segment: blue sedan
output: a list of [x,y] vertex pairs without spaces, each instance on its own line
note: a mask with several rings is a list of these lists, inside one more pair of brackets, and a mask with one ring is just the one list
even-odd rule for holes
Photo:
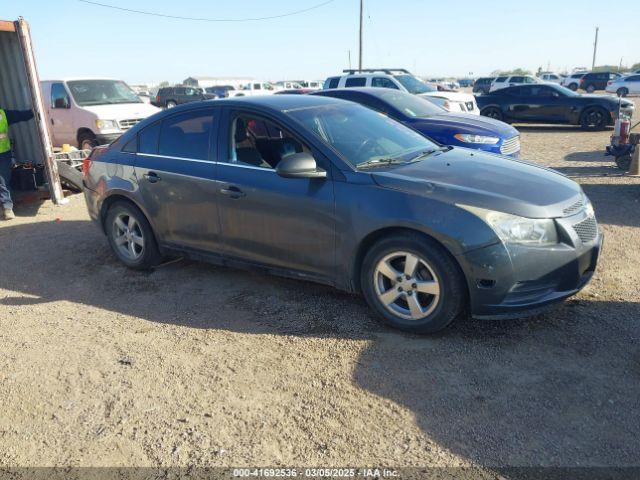
[[519,130],[501,121],[472,114],[450,113],[425,99],[408,93],[384,88],[346,88],[324,90],[312,94],[332,97],[355,102],[380,112],[418,131],[424,135],[442,144],[477,149],[498,154],[518,157],[520,150]]

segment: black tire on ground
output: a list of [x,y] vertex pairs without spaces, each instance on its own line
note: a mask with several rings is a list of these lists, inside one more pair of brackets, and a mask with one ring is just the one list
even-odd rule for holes
[[177,106],[177,103],[174,101],[172,100],[170,100],[166,102],[166,108],[173,108]]
[[97,146],[98,142],[95,136],[92,132],[82,132],[78,137],[78,147],[82,150],[90,150]]
[[600,130],[605,129],[609,122],[610,114],[604,109],[600,107],[588,107],[582,114],[580,118],[580,124],[583,129],[591,129]]
[[58,170],[60,178],[61,184],[66,188],[74,192],[78,193],[83,191],[82,174],[81,172],[67,164],[63,162],[58,162]]
[[629,154],[621,156],[615,157],[615,162],[618,167],[622,170],[626,172],[629,171],[631,162],[632,160],[632,155],[630,154]]
[[502,113],[499,108],[495,107],[487,107],[481,111],[481,115],[489,117],[497,120],[504,121],[504,118]]
[[573,83],[569,84],[568,88],[573,91],[577,91],[578,89],[578,84],[576,83]]
[[629,92],[627,88],[625,87],[621,87],[616,92],[619,97],[625,97],[627,96]]
[[[444,329],[464,312],[468,303],[468,298],[465,279],[456,262],[446,250],[434,240],[420,234],[408,232],[390,236],[381,240],[368,250],[363,261],[360,280],[363,293],[368,304],[382,319],[388,325],[402,330],[418,333],[431,333]],[[417,320],[407,319],[390,311],[383,303],[376,290],[379,279],[376,270],[380,262],[396,252],[406,252],[427,262],[434,275],[430,275],[439,283],[439,296],[432,311],[425,317]],[[404,302],[411,293],[402,293],[399,302]],[[421,266],[416,271],[415,278],[420,274],[420,269],[428,271]],[[386,292],[397,289],[394,284]],[[399,268],[404,268],[402,263],[394,265]]]
[[[109,207],[105,220],[105,230],[110,245],[113,251],[120,261],[130,268],[138,270],[147,270],[159,264],[162,260],[162,256],[160,252],[152,229],[144,214],[134,204],[124,201],[118,201]],[[122,216],[127,217],[133,217],[139,227],[137,228],[138,236],[142,236],[143,244],[139,258],[133,259],[126,256],[120,251],[120,247],[116,243],[116,220]]]
[[586,87],[586,91],[589,93],[593,93],[595,90],[595,86],[591,84]]

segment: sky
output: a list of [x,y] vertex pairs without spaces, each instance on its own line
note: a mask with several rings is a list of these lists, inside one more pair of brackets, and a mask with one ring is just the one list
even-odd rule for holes
[[[349,67],[349,51],[352,66],[357,67],[359,0],[334,0],[330,4],[302,14],[264,21],[234,22],[197,22],[143,15],[100,7],[75,0],[4,0],[0,11],[2,20],[13,20],[22,15],[31,26],[40,78],[91,76],[118,78],[133,84],[164,81],[178,82],[189,76],[240,76],[273,81],[288,79],[324,79]],[[534,71],[540,67],[556,71],[591,66],[595,26],[600,26],[597,64],[631,64],[640,62],[640,1],[623,2],[623,13],[608,12],[604,1],[563,2],[556,0],[537,0],[532,2],[461,0],[365,0],[363,67],[403,67],[426,77],[485,75],[495,70],[521,67]],[[213,18],[239,18],[279,15],[317,5],[324,0],[95,0],[104,4],[171,15]]]

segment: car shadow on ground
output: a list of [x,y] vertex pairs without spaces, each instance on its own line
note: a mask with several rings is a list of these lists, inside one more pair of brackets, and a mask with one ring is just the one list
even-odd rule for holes
[[[583,183],[581,186],[594,205],[596,215],[597,219],[600,224],[605,224],[625,226],[640,227],[640,183],[626,183],[610,184],[612,183],[596,184]],[[612,205],[619,204],[621,208],[612,208]],[[627,201],[620,204],[622,198]]]
[[[358,387],[410,409],[423,433],[438,445],[479,465],[491,466],[500,472],[503,465],[637,465],[640,454],[636,428],[640,423],[640,362],[638,313],[640,304],[624,301],[572,300],[552,312],[527,320],[487,322],[464,319],[435,336],[409,335],[386,328],[376,320],[359,296],[345,294],[328,287],[188,261],[173,262],[148,273],[128,270],[114,258],[96,227],[86,220],[9,226],[0,229],[0,257],[15,262],[2,268],[0,288],[11,292],[0,303],[10,308],[61,301],[87,305],[154,322],[200,329],[216,329],[242,333],[368,340],[355,369],[352,380]],[[19,263],[28,258],[41,258],[36,268],[25,268]],[[506,469],[510,478],[521,478]]]

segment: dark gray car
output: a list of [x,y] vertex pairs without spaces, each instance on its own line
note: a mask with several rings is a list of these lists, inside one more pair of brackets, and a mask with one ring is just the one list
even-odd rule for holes
[[406,330],[422,332],[438,331],[466,311],[479,318],[521,316],[577,293],[593,275],[602,241],[590,203],[578,184],[551,170],[502,156],[438,145],[390,118],[356,104],[332,98],[286,95],[202,102],[182,106],[156,114],[137,125],[108,147],[96,148],[84,167],[85,196],[91,217],[100,224],[118,258],[131,268],[147,269],[160,262],[163,256],[178,253],[224,265],[263,269],[276,274],[325,283],[345,290],[362,292],[371,307],[389,324]]

